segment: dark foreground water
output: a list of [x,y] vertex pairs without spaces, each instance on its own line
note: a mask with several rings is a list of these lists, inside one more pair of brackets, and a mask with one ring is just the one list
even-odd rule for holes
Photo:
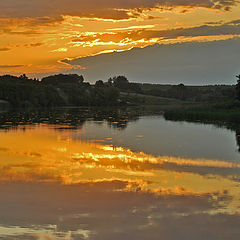
[[104,240],[205,240],[240,240],[240,159],[235,132],[212,125],[166,121],[157,111],[129,109],[61,109],[57,111],[41,113],[0,113],[0,239],[9,240],[29,240],[75,239]]

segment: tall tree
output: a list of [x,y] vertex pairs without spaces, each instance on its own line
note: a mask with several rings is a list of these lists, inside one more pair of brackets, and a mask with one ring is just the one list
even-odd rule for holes
[[235,77],[237,77],[237,81],[236,88],[237,99],[240,100],[240,74]]
[[127,78],[124,76],[119,76],[117,77],[113,77],[113,86],[121,90],[121,91],[125,91],[128,90],[129,86],[129,82]]
[[95,87],[100,88],[104,87],[104,82],[102,80],[98,80],[97,82],[96,80]]

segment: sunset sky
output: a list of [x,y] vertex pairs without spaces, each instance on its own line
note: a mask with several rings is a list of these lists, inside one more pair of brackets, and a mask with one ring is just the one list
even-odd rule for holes
[[[190,46],[201,50],[202,42],[212,42],[207,46],[218,53],[226,47],[231,52],[228,47],[232,47],[232,54],[238,52],[233,46],[240,46],[240,3],[235,0],[172,0],[168,1],[164,0],[80,0],[30,0],[0,0],[0,74],[17,74],[25,73],[30,76],[40,77],[45,75],[62,72],[76,72],[85,76],[87,81],[95,82],[98,78],[104,78],[113,74],[126,74],[134,81],[143,81],[161,82],[156,76],[159,74],[155,67],[152,71],[152,77],[148,81],[145,76],[135,75],[129,70],[109,71],[115,67],[105,61],[112,62],[111,57],[115,54],[105,54],[110,52],[125,51],[132,56],[131,48],[138,47],[143,48],[143,58],[147,48],[143,47],[159,44],[167,51],[169,46],[175,46],[176,49],[181,48],[188,54]],[[220,83],[232,83],[235,74],[239,70],[238,65],[233,65],[236,56],[223,54],[229,61],[219,63],[219,69],[226,67],[226,75],[205,74],[203,82],[200,78],[196,83],[215,82],[221,75]],[[101,59],[98,70],[95,66],[100,62],[96,59],[88,57],[101,54],[110,57]],[[166,59],[166,65],[178,65],[166,58],[169,53],[159,54],[159,58]],[[181,53],[184,63],[179,68],[188,70],[189,62],[184,60],[184,54]],[[204,67],[196,71],[190,71],[189,78],[202,71],[208,72]],[[143,63],[132,68],[135,73],[137,69],[147,68]],[[162,82],[171,82],[175,75],[168,78],[163,74],[166,78]],[[181,79],[182,83],[187,75],[185,71]],[[171,51],[172,59],[177,51]],[[174,72],[179,75],[179,69]],[[91,69],[95,74],[90,75]],[[217,55],[218,61],[221,56]],[[216,67],[214,71],[218,72]]]

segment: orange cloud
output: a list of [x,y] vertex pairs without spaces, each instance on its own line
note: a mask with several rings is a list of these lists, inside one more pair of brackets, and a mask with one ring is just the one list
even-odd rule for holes
[[117,32],[94,33],[80,36],[72,40],[73,43],[82,43],[84,46],[91,43],[96,45],[99,43],[107,43],[111,44],[116,43],[124,43],[138,41],[142,40],[147,41],[154,39],[162,40],[165,39],[173,39],[181,37],[193,37],[206,36],[204,37],[211,36],[221,36],[228,35],[231,37],[235,35],[240,35],[240,25],[236,21],[232,21],[234,22],[219,25],[215,26],[216,25],[204,25],[196,27],[186,28],[179,28],[164,30],[151,30],[145,29],[125,31]]
[[[122,19],[135,18],[140,17],[144,10],[151,10],[152,8],[165,9],[167,8],[171,10],[175,7],[182,6],[188,8],[200,7],[218,9],[228,10],[238,2],[235,0],[224,1],[224,0],[219,1],[215,0],[211,1],[207,0],[202,1],[198,0],[193,1],[187,0],[174,0],[170,1],[164,0],[141,0],[121,1],[103,0],[100,5],[98,0],[87,0],[89,1],[81,0],[53,0],[50,2],[46,0],[39,1],[37,0],[27,1],[29,0],[23,0],[20,2],[16,0],[2,0],[0,3],[0,17],[36,17],[55,16],[68,15],[94,18],[94,17],[106,19]],[[47,20],[42,19],[44,23]]]

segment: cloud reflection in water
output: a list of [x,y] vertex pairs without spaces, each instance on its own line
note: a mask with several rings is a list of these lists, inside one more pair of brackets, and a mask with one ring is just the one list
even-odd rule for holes
[[239,203],[240,191],[239,182],[240,164],[210,159],[190,159],[167,156],[155,156],[140,152],[134,152],[126,148],[72,139],[70,130],[58,131],[43,125],[29,127],[25,126],[23,131],[19,129],[0,133],[0,239],[45,239],[157,239],[161,238],[166,239],[236,239],[240,232],[238,225],[240,218]]

